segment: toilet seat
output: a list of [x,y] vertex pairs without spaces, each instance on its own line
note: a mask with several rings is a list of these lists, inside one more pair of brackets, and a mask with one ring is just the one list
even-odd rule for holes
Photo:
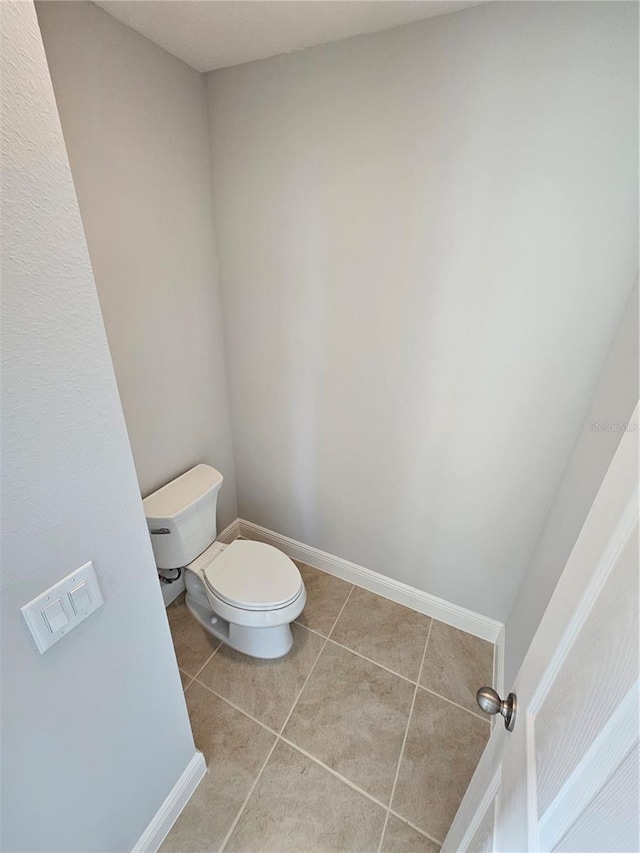
[[219,599],[229,605],[243,610],[256,611],[274,610],[286,607],[298,598],[304,588],[301,575],[294,563],[280,551],[267,544],[245,540],[235,540],[203,568],[203,578],[210,591]]

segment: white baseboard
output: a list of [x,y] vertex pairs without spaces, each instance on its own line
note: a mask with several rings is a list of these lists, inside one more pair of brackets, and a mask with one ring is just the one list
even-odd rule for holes
[[300,561],[382,596],[495,644],[504,625],[496,620],[486,617],[356,564],[314,548],[245,520],[238,518],[238,532],[228,540],[222,538],[236,523],[228,527],[218,538],[222,541],[230,541],[238,535],[273,545],[293,559]]
[[240,528],[241,520],[238,518],[226,527],[217,537],[217,541],[228,544],[238,537],[240,534]]
[[495,641],[493,676],[493,687],[502,697],[505,692],[509,693],[504,688],[504,674],[505,652],[505,628],[503,624]]
[[197,751],[165,800],[162,805],[132,849],[132,853],[156,853],[172,827],[207,771],[205,760],[203,754]]

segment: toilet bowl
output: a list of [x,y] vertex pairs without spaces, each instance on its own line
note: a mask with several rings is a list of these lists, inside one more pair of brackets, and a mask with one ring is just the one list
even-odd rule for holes
[[144,499],[143,503],[157,567],[162,570],[185,569],[186,606],[192,616],[211,634],[230,647],[253,657],[271,659],[286,655],[293,643],[290,625],[301,613],[306,603],[306,591],[298,568],[285,554],[267,544],[245,540],[236,540],[228,545],[216,542],[216,518],[217,496],[223,481],[222,475],[210,466],[201,464],[172,481]]
[[290,625],[301,613],[306,603],[306,591],[299,571],[293,562],[281,552],[267,544],[244,540],[237,540],[227,546],[216,542],[186,568],[186,607],[207,631],[234,649],[254,657],[269,659],[283,656],[290,650],[293,640]]

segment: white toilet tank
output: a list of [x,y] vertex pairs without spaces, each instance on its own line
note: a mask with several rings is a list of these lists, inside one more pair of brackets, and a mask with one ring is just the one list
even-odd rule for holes
[[211,545],[217,536],[216,518],[217,498],[224,479],[220,472],[205,464],[199,464],[144,499],[143,505],[152,543],[156,564],[159,569],[173,569],[186,566]]

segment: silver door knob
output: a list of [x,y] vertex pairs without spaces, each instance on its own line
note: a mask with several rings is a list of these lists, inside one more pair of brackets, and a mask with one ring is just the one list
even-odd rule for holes
[[517,707],[517,699],[516,694],[510,693],[506,700],[501,700],[500,696],[493,688],[484,686],[477,691],[476,697],[478,705],[485,714],[494,715],[499,713],[504,717],[505,727],[509,732],[513,731],[515,723]]

